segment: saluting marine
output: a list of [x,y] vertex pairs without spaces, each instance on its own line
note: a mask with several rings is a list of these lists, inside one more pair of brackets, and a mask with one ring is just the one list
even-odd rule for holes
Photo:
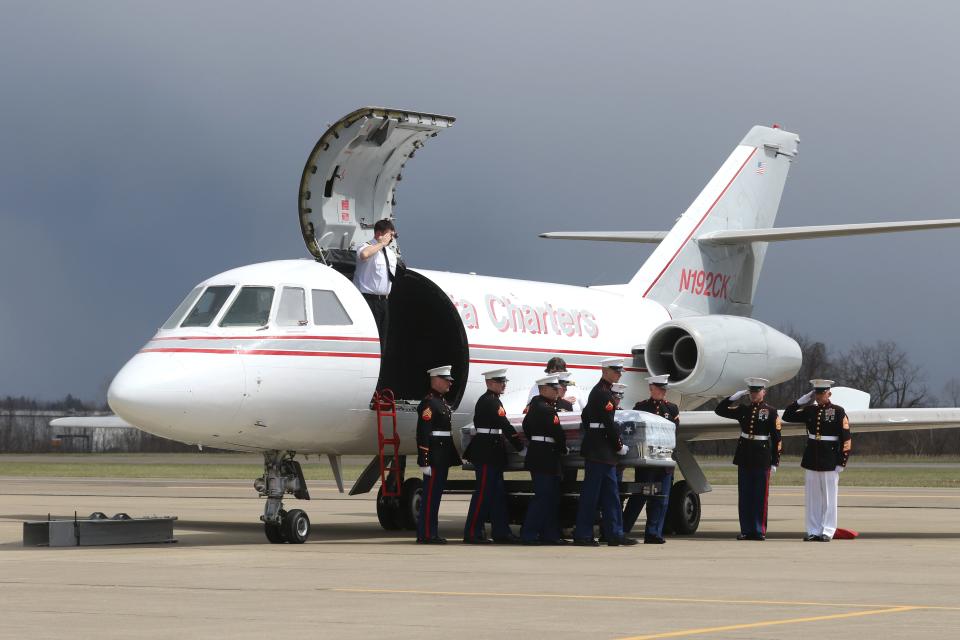
[[[716,415],[739,421],[741,431],[733,462],[738,468],[738,504],[740,528],[739,540],[765,540],[770,476],[776,472],[782,450],[781,433],[781,422],[776,409],[764,401],[769,380],[761,378],[745,378],[748,388],[737,392],[721,401],[715,410]],[[750,405],[739,404],[739,399],[749,394]]]
[[810,381],[814,389],[787,407],[783,415],[783,421],[806,423],[808,437],[801,464],[805,471],[806,541],[830,542],[836,531],[837,523],[839,474],[846,468],[852,445],[849,421],[843,408],[830,402],[833,380],[815,379]]
[[560,392],[557,374],[553,374],[537,380],[539,394],[530,401],[522,426],[527,442],[527,450],[524,466],[531,473],[534,495],[529,504],[521,532],[521,542],[526,545],[537,545],[542,544],[557,545],[568,544],[562,539],[558,521],[560,500],[561,458],[567,452],[565,435],[554,404]]
[[463,456],[473,464],[476,475],[476,486],[470,504],[464,529],[464,542],[474,544],[491,543],[484,535],[484,523],[489,519],[492,529],[492,543],[518,543],[520,539],[510,531],[506,497],[503,475],[507,462],[507,442],[517,451],[521,451],[523,446],[520,436],[510,423],[500,399],[507,386],[506,369],[497,369],[483,374],[487,388],[486,392],[477,400],[473,422],[475,432]]
[[[636,494],[630,496],[624,508],[623,517],[624,532],[629,534],[646,504],[647,516],[644,535],[644,544],[664,544],[663,530],[668,510],[669,497],[673,482],[673,468],[638,468],[635,472],[636,482],[659,483],[659,493],[655,496],[647,496]],[[634,410],[647,412],[669,419],[679,427],[679,409],[677,405],[666,400],[666,393],[668,386],[669,374],[647,377],[650,398],[635,404]]]
[[633,538],[624,538],[617,472],[618,457],[626,454],[629,450],[621,441],[614,419],[617,401],[612,392],[612,385],[618,382],[623,373],[623,359],[608,358],[601,361],[601,379],[590,392],[586,406],[583,411],[581,428],[583,435],[580,454],[584,457],[584,478],[582,482],[573,543],[582,546],[599,546],[593,535],[593,528],[598,504],[601,511],[601,524],[608,546],[632,545],[638,543]]
[[418,450],[417,462],[424,477],[424,485],[417,530],[417,542],[424,544],[445,544],[446,540],[438,535],[438,511],[450,467],[463,464],[454,445],[451,430],[451,410],[444,397],[451,387],[453,380],[451,373],[452,366],[442,366],[428,370],[431,389],[419,405],[417,411],[418,416],[416,437]]

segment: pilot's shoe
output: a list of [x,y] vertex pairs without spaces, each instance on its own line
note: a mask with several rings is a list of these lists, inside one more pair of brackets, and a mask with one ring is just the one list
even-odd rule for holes
[[493,540],[486,538],[478,537],[473,538],[464,538],[463,541],[466,544],[480,544],[478,545],[487,544],[492,544]]
[[639,540],[624,536],[623,537],[610,539],[607,543],[608,546],[631,546],[639,544]]
[[807,542],[812,541],[820,541],[820,536],[813,534],[807,534],[803,539],[803,541]]
[[644,535],[644,544],[665,544],[666,540],[662,537],[654,535]]
[[562,538],[557,538],[559,539],[553,540],[545,541],[541,544],[549,546],[559,546],[570,545],[569,541]]
[[435,538],[431,538],[426,542],[429,544],[447,544],[447,540],[445,538],[439,537],[433,537]]
[[830,542],[832,538],[826,535],[822,535],[817,538],[821,542]]
[[574,546],[582,546],[599,547],[600,543],[596,540],[592,538],[588,538],[578,539],[575,538],[573,542]]
[[746,535],[748,534],[741,533],[736,536],[736,540],[741,541],[747,540],[750,538]]
[[737,536],[737,540],[761,541],[765,541],[765,536],[761,534],[762,535],[750,534],[742,534],[742,533]]
[[510,536],[499,538],[494,538],[493,542],[497,544],[518,544],[521,542],[521,538],[513,534],[508,535]]

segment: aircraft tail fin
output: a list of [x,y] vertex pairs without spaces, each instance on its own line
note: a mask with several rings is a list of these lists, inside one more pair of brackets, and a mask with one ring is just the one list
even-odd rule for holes
[[775,220],[789,168],[798,151],[799,136],[775,127],[754,126],[734,150],[629,283],[630,288],[666,306],[674,316],[712,314],[750,315],[757,282],[767,247],[765,242],[743,243],[721,246],[697,242],[700,236],[722,231],[771,228]]

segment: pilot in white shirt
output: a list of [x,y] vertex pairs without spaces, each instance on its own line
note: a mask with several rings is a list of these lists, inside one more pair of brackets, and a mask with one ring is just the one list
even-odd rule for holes
[[388,299],[396,272],[397,262],[396,252],[390,245],[397,234],[393,222],[387,218],[376,222],[374,226],[374,239],[357,247],[357,260],[354,283],[369,305],[377,325],[381,340],[381,349],[386,340],[389,324],[389,312]]

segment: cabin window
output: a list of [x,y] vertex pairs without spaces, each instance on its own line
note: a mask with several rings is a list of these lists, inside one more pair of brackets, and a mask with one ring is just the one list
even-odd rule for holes
[[315,325],[349,325],[353,324],[351,319],[337,296],[333,291],[327,290],[319,290],[313,289],[312,295],[313,321]]
[[281,326],[305,326],[307,322],[305,303],[305,293],[303,288],[285,287],[282,292],[277,317],[277,323]]
[[203,287],[195,287],[185,298],[162,326],[161,330],[167,330],[176,328],[179,323],[183,318],[186,313],[195,303],[203,290]]
[[215,318],[235,287],[231,286],[212,286],[207,288],[199,298],[180,326],[185,327],[205,327],[210,325]]
[[269,316],[275,290],[271,287],[244,286],[219,324],[223,327],[264,326],[268,323]]

